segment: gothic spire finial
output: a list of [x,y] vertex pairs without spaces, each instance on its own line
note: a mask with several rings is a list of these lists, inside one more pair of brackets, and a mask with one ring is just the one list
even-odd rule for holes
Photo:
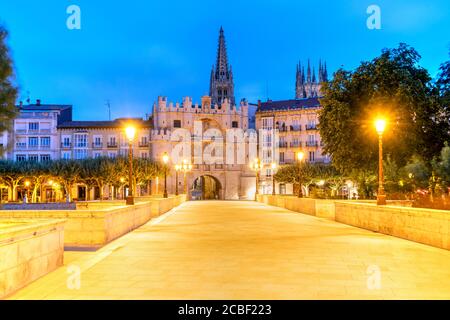
[[307,76],[307,81],[308,83],[311,82],[311,70],[310,63],[310,59],[308,59],[308,63]]

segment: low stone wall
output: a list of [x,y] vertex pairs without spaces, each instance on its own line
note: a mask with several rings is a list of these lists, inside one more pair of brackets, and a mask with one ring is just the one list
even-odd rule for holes
[[5,297],[24,287],[30,283],[63,265],[64,241],[64,220],[48,220],[10,219],[0,219],[0,299]]
[[160,199],[156,198],[146,201],[140,198],[136,200],[136,204],[132,206],[118,205],[111,205],[107,206],[102,203],[89,203],[87,208],[71,211],[64,210],[58,211],[0,211],[0,218],[3,217],[11,218],[66,219],[64,243],[67,249],[88,248],[98,248],[143,225],[151,219],[165,213],[185,201],[185,195],[166,199]]
[[388,206],[377,206],[375,201],[341,200],[326,200],[318,199],[300,198],[293,196],[286,196],[258,195],[257,201],[301,213],[329,219],[342,223],[389,235],[398,237],[433,246],[450,250],[450,241],[449,237],[450,225],[450,211],[415,208],[411,208],[411,201],[388,201]]
[[389,235],[398,237],[417,242],[445,249],[450,250],[449,236],[450,224],[450,211],[428,209],[385,206],[378,206],[372,204],[336,202],[336,221],[358,227]]
[[12,203],[4,204],[0,205],[0,210],[76,210],[77,208],[75,203],[68,203],[63,202],[59,203],[30,203],[26,204],[22,203]]
[[314,216],[326,218],[334,220],[334,200],[324,200],[305,198],[299,198],[295,196],[283,196],[275,195],[277,196],[267,195],[257,195],[257,201],[267,204],[287,209],[293,211]]
[[137,197],[136,200],[138,202],[147,201],[151,203],[151,214],[152,218],[157,217],[167,212],[181,204],[186,201],[186,195],[181,195],[175,196],[171,196],[168,198],[164,198],[161,196],[149,196]]

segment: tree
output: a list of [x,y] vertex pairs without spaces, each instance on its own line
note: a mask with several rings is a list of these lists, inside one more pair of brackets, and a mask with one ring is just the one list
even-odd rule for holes
[[394,162],[401,167],[416,153],[429,160],[439,152],[448,137],[449,124],[441,107],[427,71],[418,65],[421,56],[412,48],[403,43],[397,48],[383,50],[381,55],[369,62],[364,62],[353,72],[342,70],[337,71],[333,80],[323,87],[324,98],[320,100],[323,108],[319,116],[321,138],[324,143],[324,151],[331,156],[334,165],[342,172],[349,173],[361,169],[366,177],[369,172],[375,173],[377,169],[378,150],[377,137],[373,123],[376,116],[383,115],[388,118],[389,124],[384,135],[384,154],[390,154]]
[[[446,111],[447,117],[450,113],[450,61],[448,61],[440,65],[440,71],[436,85],[439,94],[440,100],[440,102],[442,106]],[[450,51],[449,54],[450,56]]]
[[58,179],[61,184],[65,190],[66,196],[68,196],[70,202],[72,199],[72,189],[75,184],[79,179],[80,172],[81,170],[80,166],[80,162],[76,160],[57,160],[52,163],[50,170],[51,174],[57,179]]
[[0,161],[0,175],[1,179],[6,186],[8,186],[8,201],[17,201],[17,189],[22,181],[26,175],[23,171],[20,163],[11,161]]
[[[12,121],[15,117],[17,112],[15,106],[18,91],[16,87],[13,83],[14,79],[13,64],[7,45],[6,44],[7,32],[0,24],[0,133],[10,129]],[[4,152],[3,147],[0,147],[0,157]]]

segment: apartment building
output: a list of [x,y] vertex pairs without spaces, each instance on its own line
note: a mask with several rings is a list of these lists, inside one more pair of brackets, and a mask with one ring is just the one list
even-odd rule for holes
[[7,148],[8,159],[16,161],[48,161],[59,158],[59,136],[57,130],[57,126],[62,123],[72,120],[72,105],[41,104],[41,100],[37,100],[35,104],[24,105],[21,103],[18,107],[19,114],[13,123],[13,128],[8,138],[11,145]]

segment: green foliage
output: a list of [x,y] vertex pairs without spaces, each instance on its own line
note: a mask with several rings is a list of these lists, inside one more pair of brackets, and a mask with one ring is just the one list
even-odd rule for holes
[[[0,132],[2,132],[10,129],[12,121],[16,115],[15,103],[17,98],[17,88],[13,83],[14,79],[13,64],[7,45],[6,44],[7,32],[0,24]],[[4,151],[2,146],[0,149],[0,157]]]
[[[104,185],[110,185],[119,186],[124,184],[120,180],[128,181],[128,159],[119,157],[115,159],[105,158],[101,158],[78,160],[59,160],[42,163],[32,162],[24,162],[0,161],[0,183],[8,186],[15,194],[15,189],[26,180],[29,181],[33,190],[33,201],[35,201],[38,188],[48,180],[52,180],[62,185],[66,193],[70,195],[70,191],[74,185],[78,183],[86,185],[89,190],[94,187],[98,186],[102,192]],[[147,159],[133,159],[134,185],[147,183],[150,180],[160,175],[162,166]]]
[[429,161],[441,149],[448,136],[449,125],[431,83],[431,79],[427,71],[418,65],[421,56],[412,48],[403,43],[397,49],[384,49],[380,56],[369,62],[364,62],[353,72],[342,70],[337,71],[332,81],[323,87],[324,98],[320,100],[323,108],[320,114],[320,134],[325,145],[324,151],[331,156],[334,166],[344,173],[350,173],[356,170],[363,170],[359,180],[364,182],[365,195],[369,195],[372,191],[370,172],[376,172],[378,155],[378,138],[374,126],[374,119],[380,115],[386,116],[389,122],[384,138],[384,154],[390,154],[394,163],[401,167],[416,153]]

